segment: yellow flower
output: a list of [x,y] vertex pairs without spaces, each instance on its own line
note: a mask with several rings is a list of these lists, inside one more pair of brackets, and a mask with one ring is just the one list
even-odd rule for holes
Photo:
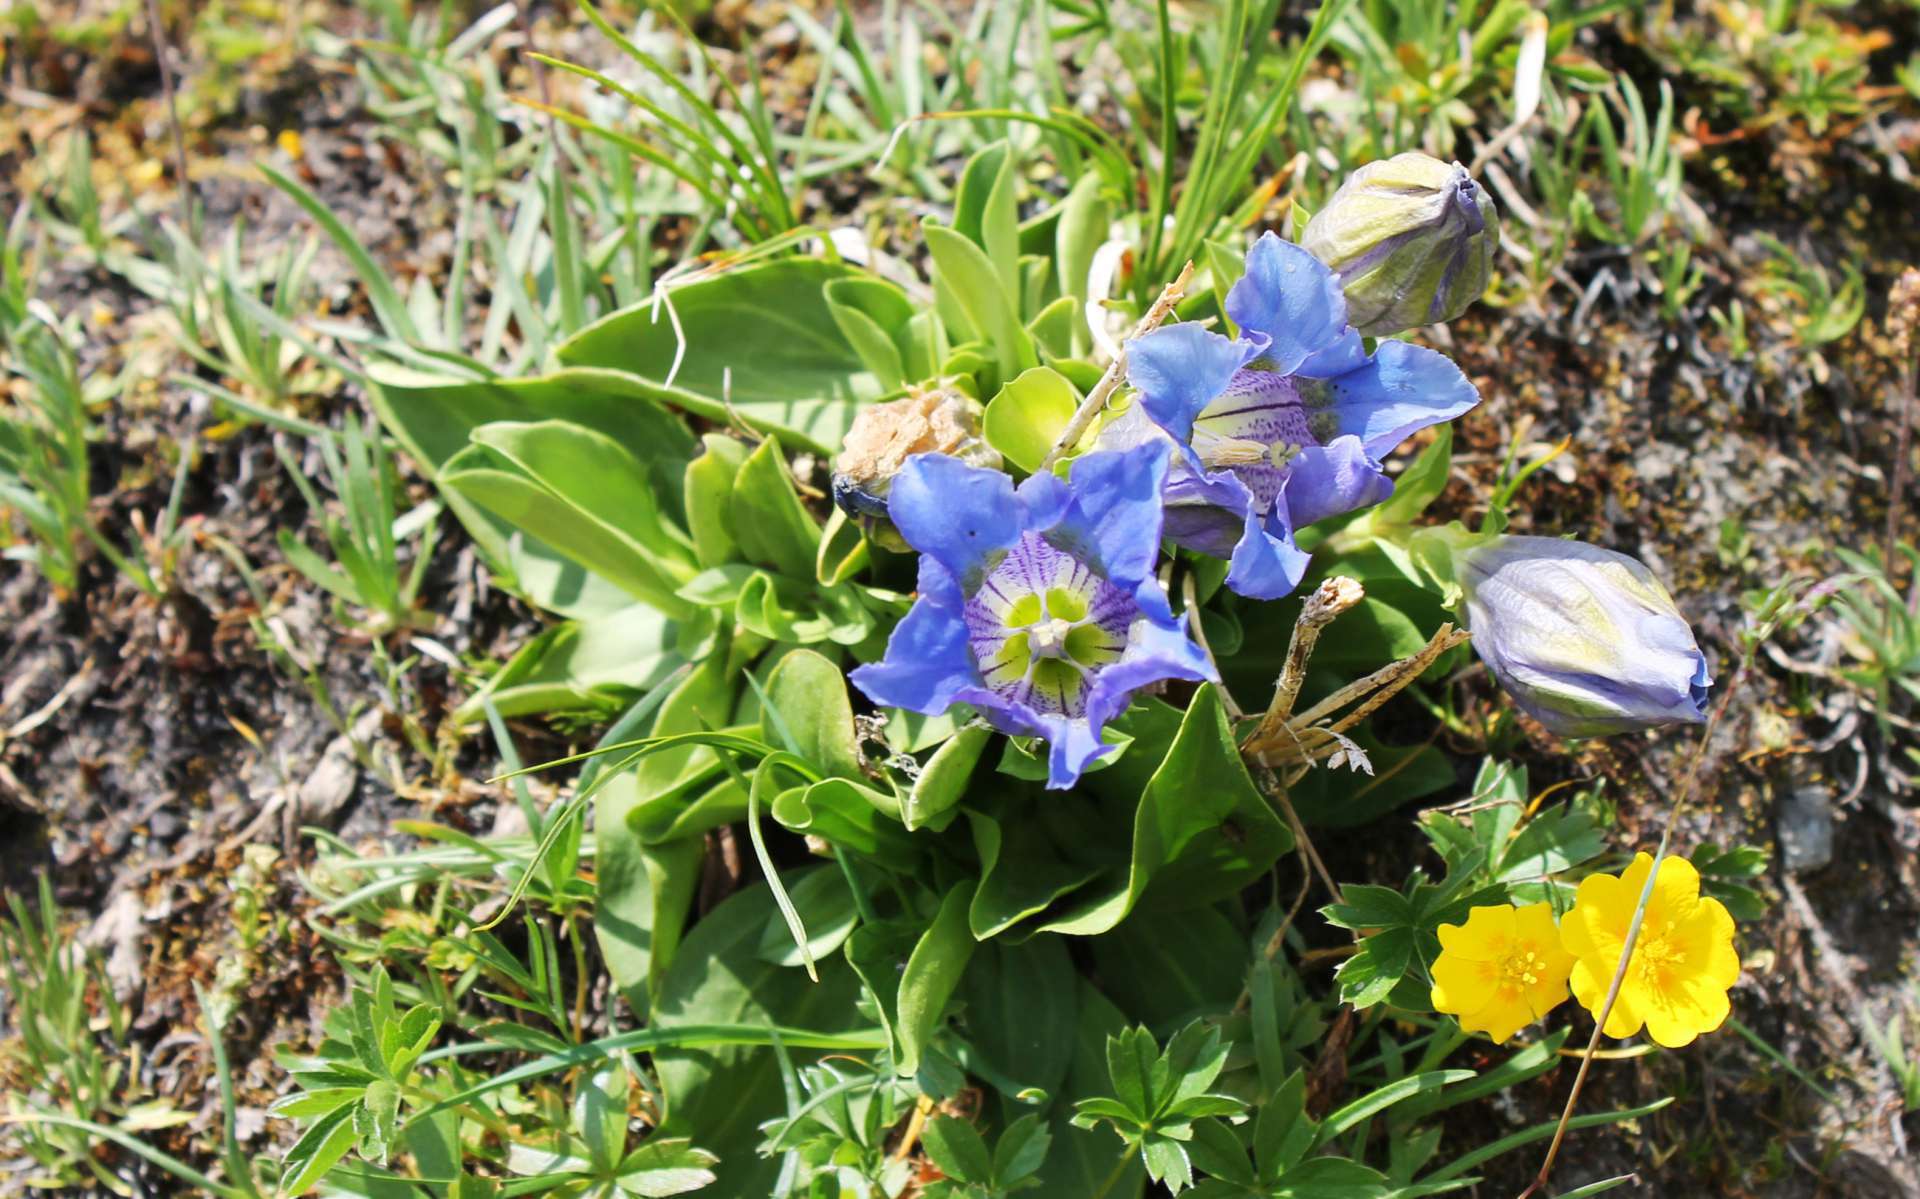
[[1575,959],[1563,949],[1550,904],[1542,902],[1522,907],[1507,905],[1473,907],[1465,925],[1441,924],[1437,930],[1443,951],[1433,967],[1432,1002],[1436,1010],[1457,1016],[1463,1032],[1483,1031],[1501,1043],[1521,1027],[1541,1017],[1568,997],[1567,977]]
[[[1728,990],[1738,977],[1740,964],[1732,943],[1734,922],[1720,901],[1699,895],[1699,874],[1688,860],[1669,857],[1662,861],[1634,953],[1604,1032],[1613,1038],[1633,1036],[1644,1025],[1652,1040],[1670,1049],[1687,1045],[1699,1034],[1717,1029],[1729,1015]],[[1583,880],[1561,929],[1563,945],[1577,960],[1571,975],[1572,991],[1597,1020],[1615,972],[1634,911],[1652,865],[1652,857],[1641,852],[1622,876],[1595,874]]]

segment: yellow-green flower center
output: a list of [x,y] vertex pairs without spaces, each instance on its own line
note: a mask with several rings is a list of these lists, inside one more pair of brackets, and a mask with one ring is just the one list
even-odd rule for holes
[[1547,967],[1544,955],[1531,948],[1526,948],[1523,953],[1518,949],[1504,958],[1500,964],[1500,975],[1503,985],[1514,987],[1530,987],[1538,984]]

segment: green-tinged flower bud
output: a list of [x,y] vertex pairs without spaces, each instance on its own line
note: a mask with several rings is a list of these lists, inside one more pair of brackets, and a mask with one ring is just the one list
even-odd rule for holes
[[837,506],[864,523],[870,537],[887,548],[904,551],[908,548],[888,521],[887,503],[894,477],[912,456],[923,453],[946,453],[972,466],[1000,470],[1002,458],[981,436],[982,405],[957,390],[942,387],[915,391],[904,398],[864,408],[855,418],[833,467],[832,491]]
[[1386,336],[1409,328],[1443,322],[1459,315],[1486,291],[1498,238],[1498,216],[1491,198],[1458,163],[1448,164],[1416,150],[1368,164],[1355,171],[1307,225],[1301,245],[1339,275],[1349,307],[1349,323],[1368,336]]
[[1494,676],[1519,705],[1551,731],[1566,737],[1591,737],[1703,720],[1709,668],[1687,623],[1664,588],[1646,566],[1631,557],[1585,543],[1540,537],[1502,536],[1454,553],[1454,568],[1465,597],[1473,646]]

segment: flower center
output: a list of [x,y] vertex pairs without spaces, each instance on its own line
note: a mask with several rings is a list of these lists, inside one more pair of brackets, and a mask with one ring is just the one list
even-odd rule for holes
[[1508,987],[1531,987],[1538,983],[1547,966],[1544,956],[1532,949],[1526,949],[1523,953],[1517,949],[1502,960],[1500,966],[1501,982]]
[[1668,925],[1655,930],[1644,929],[1635,950],[1635,964],[1642,978],[1657,984],[1665,974],[1685,964],[1687,955],[1670,937],[1671,929]]
[[1090,567],[1034,534],[1025,534],[983,580],[965,606],[970,648],[986,686],[1008,701],[1026,705],[1037,712],[1077,718],[1085,714],[1093,680],[1103,668],[1119,660],[1128,644],[1129,630],[1139,611],[1129,594],[1094,573]]

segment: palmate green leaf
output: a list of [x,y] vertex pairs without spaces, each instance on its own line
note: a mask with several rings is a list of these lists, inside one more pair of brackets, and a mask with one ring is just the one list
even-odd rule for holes
[[836,453],[857,409],[887,391],[843,335],[827,302],[825,287],[835,280],[871,277],[843,264],[803,258],[781,258],[745,266],[671,287],[657,308],[652,301],[615,312],[588,326],[556,350],[565,367],[595,368],[618,376],[637,393],[717,422],[739,420],[757,431],[778,435],[795,447],[822,453]]

